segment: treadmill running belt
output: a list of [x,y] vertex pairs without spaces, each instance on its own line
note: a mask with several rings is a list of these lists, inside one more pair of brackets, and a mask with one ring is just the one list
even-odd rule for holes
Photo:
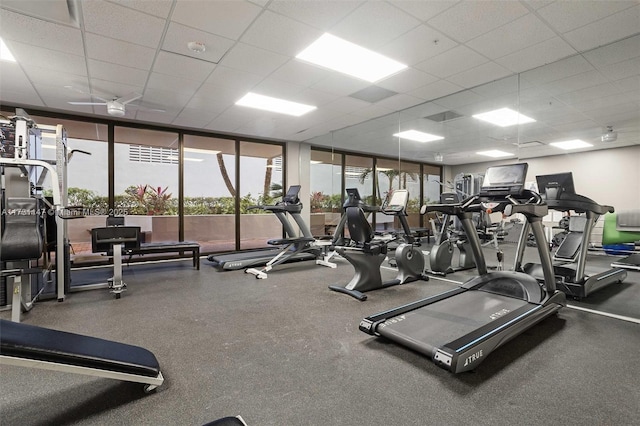
[[529,304],[525,301],[481,291],[468,291],[396,317],[391,318],[377,328],[380,335],[407,346],[433,358],[436,349],[445,345],[482,327],[490,322],[524,306]]

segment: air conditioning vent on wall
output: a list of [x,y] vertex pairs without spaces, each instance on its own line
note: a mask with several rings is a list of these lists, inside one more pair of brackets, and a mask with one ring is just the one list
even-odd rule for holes
[[129,161],[141,163],[170,164],[179,164],[179,156],[178,149],[151,146],[129,145]]

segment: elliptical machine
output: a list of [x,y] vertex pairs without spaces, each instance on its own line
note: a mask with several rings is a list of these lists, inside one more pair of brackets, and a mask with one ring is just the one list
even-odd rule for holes
[[[463,270],[475,268],[476,265],[473,256],[468,238],[462,238],[463,231],[460,226],[455,225],[458,223],[457,218],[453,218],[453,229],[450,229],[451,216],[445,214],[443,218],[441,230],[434,245],[431,249],[429,253],[430,268],[427,272],[437,275],[444,275]],[[456,204],[462,201],[457,193],[446,192],[441,194],[440,199],[440,204]],[[452,266],[454,248],[458,248],[459,252],[458,266]]]
[[376,238],[363,210],[360,206],[350,206],[345,209],[346,223],[348,227],[351,241],[349,246],[334,247],[336,251],[351,263],[355,270],[354,276],[347,285],[329,285],[331,290],[347,294],[363,302],[368,297],[364,293],[370,291],[415,281],[419,279],[427,281],[428,277],[424,273],[424,257],[419,249],[420,243],[412,237],[406,217],[406,205],[408,201],[408,190],[395,190],[387,196],[386,200],[380,210],[383,213],[397,216],[403,228],[407,242],[400,244],[395,251],[398,273],[395,279],[383,282],[381,277],[380,266],[387,256],[387,241]]

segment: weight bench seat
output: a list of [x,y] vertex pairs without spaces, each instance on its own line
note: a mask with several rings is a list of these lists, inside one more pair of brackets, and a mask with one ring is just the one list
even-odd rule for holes
[[197,242],[187,241],[181,242],[163,242],[141,243],[139,248],[127,252],[130,254],[146,254],[157,253],[180,252],[186,251],[192,253],[193,265],[196,269],[200,270],[200,246]]
[[[144,348],[117,342],[15,322],[0,319],[0,353],[3,363],[21,365],[10,361],[14,359],[41,361],[49,365],[53,364],[92,369],[91,373],[83,372],[87,374],[158,385],[163,381],[158,362],[154,354]],[[29,365],[37,368],[58,369],[45,366]],[[81,372],[59,368],[60,371]],[[102,375],[94,370],[103,371],[107,374]],[[117,377],[120,373],[124,377]]]

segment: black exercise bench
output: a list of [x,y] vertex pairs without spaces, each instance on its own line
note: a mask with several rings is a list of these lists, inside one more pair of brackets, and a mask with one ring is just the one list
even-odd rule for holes
[[144,348],[93,337],[8,321],[0,319],[0,364],[35,368],[101,377],[144,384],[144,390],[148,392],[161,385],[164,380],[157,360],[153,353]]
[[127,250],[127,253],[131,255],[140,255],[158,253],[166,253],[177,252],[181,254],[184,252],[191,252],[193,260],[193,267],[199,270],[200,268],[200,246],[197,242],[187,241],[181,242],[163,242],[141,243],[139,247],[131,250]]

